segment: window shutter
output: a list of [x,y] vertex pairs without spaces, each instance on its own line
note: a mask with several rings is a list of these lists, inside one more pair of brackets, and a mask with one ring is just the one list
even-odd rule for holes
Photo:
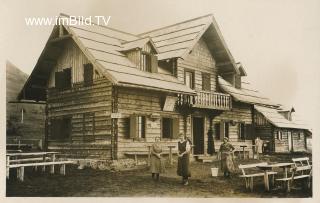
[[251,139],[252,137],[252,124],[245,124],[245,135],[246,139]]
[[55,87],[59,89],[62,89],[63,88],[64,78],[64,73],[62,72],[55,72]]
[[84,64],[84,71],[83,75],[84,79],[84,85],[87,86],[92,85],[93,83],[93,68],[92,64]]
[[63,76],[64,74],[63,79],[63,88],[70,88],[71,86],[71,68],[68,68],[63,70]]
[[157,56],[153,55],[151,55],[151,72],[153,73],[157,73],[158,71],[158,61]]
[[174,139],[178,139],[179,137],[179,133],[180,133],[179,129],[180,125],[180,121],[179,118],[173,118],[172,121],[172,138]]
[[138,125],[137,127],[138,123],[137,116],[135,115],[131,115],[130,118],[130,138],[136,138],[138,133],[137,134],[138,127]]

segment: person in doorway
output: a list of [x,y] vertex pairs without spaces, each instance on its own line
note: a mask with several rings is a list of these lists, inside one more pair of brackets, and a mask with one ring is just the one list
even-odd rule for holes
[[160,137],[156,137],[154,142],[151,148],[150,166],[150,170],[152,174],[152,179],[158,181],[159,181],[160,172],[161,174],[164,170],[164,164],[161,156],[162,150],[160,143]]
[[258,160],[259,158],[259,154],[262,153],[263,139],[262,141],[258,135],[255,140],[255,150],[257,158]]
[[189,185],[188,178],[191,177],[191,174],[189,166],[190,151],[191,149],[190,143],[181,132],[179,135],[179,137],[180,139],[178,143],[178,161],[177,174],[180,176],[182,176],[182,183],[185,185]]
[[229,140],[226,136],[223,140],[223,142],[220,146],[219,153],[219,158],[221,162],[221,170],[223,171],[224,175],[224,177],[230,177],[230,174],[234,172],[235,170],[235,166],[233,158],[233,150],[235,149],[233,145],[230,142],[229,144]]

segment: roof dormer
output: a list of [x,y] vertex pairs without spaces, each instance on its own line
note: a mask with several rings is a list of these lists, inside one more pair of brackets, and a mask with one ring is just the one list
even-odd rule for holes
[[154,43],[150,37],[146,37],[144,38],[124,43],[123,42],[122,47],[119,51],[125,54],[129,59],[132,62],[137,66],[137,68],[143,71],[154,73],[158,73],[158,62],[157,55],[159,52],[154,44]]

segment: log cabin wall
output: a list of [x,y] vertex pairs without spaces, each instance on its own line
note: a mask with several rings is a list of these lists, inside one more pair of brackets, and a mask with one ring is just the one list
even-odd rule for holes
[[110,159],[111,131],[111,120],[110,116],[111,112],[111,83],[104,78],[102,78],[93,80],[93,85],[84,87],[82,83],[78,83],[76,87],[72,87],[72,89],[61,91],[51,88],[48,92],[48,109],[49,129],[53,126],[53,121],[58,119],[69,118],[71,119],[71,128],[70,136],[61,140],[53,138],[52,131],[49,130],[48,141],[48,149],[51,150],[61,151],[66,154],[69,154],[76,157],[91,158]]
[[[241,149],[240,148],[239,146],[244,144],[248,145],[252,145],[252,140],[254,139],[254,135],[252,133],[252,122],[251,105],[249,104],[242,103],[233,101],[232,108],[232,110],[228,111],[224,111],[213,119],[213,127],[216,123],[220,123],[221,126],[223,122],[225,122],[229,123],[229,140],[237,149]],[[217,131],[216,133],[214,129],[213,137],[214,135],[215,149],[218,150],[223,140],[223,138],[221,135],[222,131],[220,135],[216,135]],[[240,139],[239,134],[239,127],[240,123],[244,124],[246,129],[245,132],[245,140]],[[252,148],[248,148],[251,154],[252,152]],[[207,121],[207,126],[209,126],[209,124]]]
[[189,70],[194,71],[194,80],[195,90],[200,91],[202,90],[202,73],[205,73],[210,74],[211,92],[215,92],[217,89],[216,85],[217,83],[217,69],[215,65],[215,61],[210,52],[204,40],[200,39],[189,54],[185,59],[178,59],[177,64],[177,77],[179,80],[184,82],[184,72],[185,70]]
[[276,128],[276,130],[274,132],[274,138],[275,152],[290,152],[289,144],[290,140],[289,137],[291,133],[291,141],[292,147],[291,152],[297,152],[306,151],[306,146],[305,133],[303,130],[299,129],[290,129]]
[[[118,89],[118,112],[120,112],[122,116],[118,120],[118,158],[125,158],[125,152],[148,152],[148,145],[152,145],[156,137],[161,137],[161,121],[163,117],[169,118],[178,119],[179,130],[178,131],[182,133],[184,132],[183,116],[176,112],[166,112],[162,111],[163,103],[166,95],[162,93],[152,91],[130,88],[125,88],[123,87]],[[145,138],[130,138],[130,116],[134,115],[145,116]],[[179,139],[175,138],[171,139],[169,138],[161,138],[161,142],[164,150],[169,150],[165,147],[168,145],[176,145]],[[187,135],[190,136],[191,129],[190,116],[187,119]],[[160,118],[151,118],[151,114],[160,114]]]
[[295,152],[306,151],[307,148],[306,143],[306,138],[305,134],[306,135],[304,131],[302,130],[294,130],[292,131],[293,143],[293,149]]
[[[48,116],[49,121],[48,126],[48,150],[60,151],[69,156],[79,158],[89,158],[110,159],[111,143],[111,120],[110,116],[111,112],[111,103],[112,85],[110,81],[103,77],[95,67],[93,67],[92,80],[91,84],[85,84],[84,77],[84,65],[89,63],[89,61],[73,41],[69,40],[64,44],[64,49],[58,58],[56,64],[50,74],[50,78],[48,84],[49,88],[47,94]],[[71,87],[59,90],[55,85],[55,73],[66,68],[71,68]],[[59,134],[58,130],[60,127],[63,129],[62,133],[66,133],[66,137],[54,137],[54,134]],[[62,125],[67,122],[71,124]]]

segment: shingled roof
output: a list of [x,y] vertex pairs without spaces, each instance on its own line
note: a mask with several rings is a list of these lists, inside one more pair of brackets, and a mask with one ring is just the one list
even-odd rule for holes
[[302,129],[308,130],[310,131],[307,125],[301,120],[293,120],[291,121],[287,119],[281,114],[279,113],[279,109],[265,107],[257,105],[255,105],[254,108],[259,112],[272,124],[277,127],[282,128]]
[[241,87],[240,89],[236,88],[231,84],[219,76],[218,79],[218,84],[221,89],[232,96],[234,100],[252,104],[260,104],[268,106],[279,107],[280,105],[275,103],[271,101],[266,97],[262,95],[255,89],[252,86],[249,82],[243,82],[241,83]]
[[227,46],[221,33],[219,27],[212,14],[203,16],[172,25],[160,28],[154,30],[139,34],[138,37],[151,37],[159,51],[158,60],[163,60],[171,58],[185,58],[193,48],[201,37],[207,42],[208,47],[214,58],[217,66],[220,72],[228,72],[232,71],[237,72],[238,70],[236,66],[235,61]]

